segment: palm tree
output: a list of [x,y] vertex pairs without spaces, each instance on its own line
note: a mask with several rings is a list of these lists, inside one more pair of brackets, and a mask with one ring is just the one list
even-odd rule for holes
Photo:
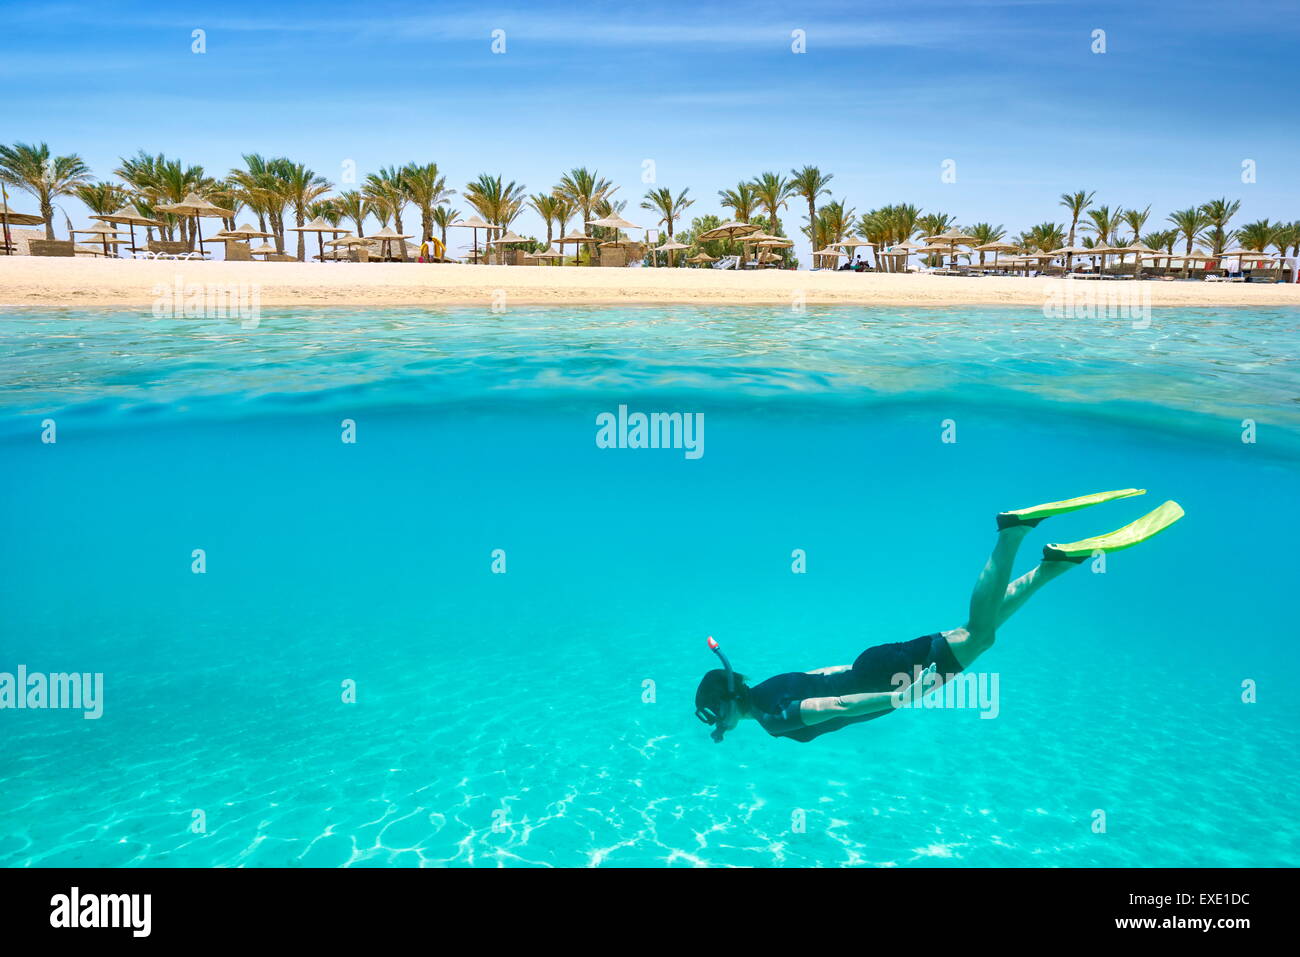
[[741,181],[734,190],[719,190],[720,205],[733,211],[735,221],[743,223],[749,223],[753,217],[758,204],[758,200],[751,182]]
[[361,190],[375,210],[384,209],[393,222],[395,228],[398,233],[403,233],[402,212],[409,200],[405,190],[403,169],[394,166],[380,169],[378,173],[368,174]]
[[360,238],[364,237],[363,227],[365,218],[370,214],[371,210],[370,204],[360,191],[354,190],[344,192],[333,198],[332,202],[336,205],[342,216],[352,220],[355,225],[356,235]]
[[567,234],[567,224],[574,212],[574,205],[566,198],[558,194],[555,194],[556,203],[554,215],[555,215],[559,233],[562,237]]
[[[1193,250],[1193,244],[1198,239],[1209,224],[1208,218],[1201,208],[1193,207],[1170,214],[1167,218],[1170,223],[1174,225],[1179,236],[1185,239],[1186,243],[1185,255],[1190,255]],[[1184,258],[1183,278],[1187,278],[1189,274],[1189,261]]]
[[955,224],[955,216],[939,213],[931,213],[920,216],[917,220],[917,226],[922,236],[927,237],[939,235]]
[[[910,241],[920,228],[922,216],[921,209],[913,204],[895,204],[874,209],[863,214],[857,230],[868,240],[877,243],[877,247]],[[891,270],[898,264],[893,258],[882,261]]]
[[839,242],[847,237],[853,230],[855,210],[846,206],[843,200],[826,202],[817,212],[817,217],[812,233],[813,251]]
[[1280,224],[1271,223],[1268,219],[1264,219],[1243,225],[1236,233],[1237,238],[1243,248],[1266,252],[1268,247],[1273,244],[1281,228]]
[[[1173,245],[1177,242],[1178,234],[1176,230],[1162,230],[1151,232],[1141,237],[1141,242],[1153,249],[1159,251],[1164,250],[1172,256]],[[1166,268],[1168,268],[1169,258],[1166,258]]]
[[[581,214],[585,236],[591,236],[589,225],[594,207],[617,191],[617,187],[597,174],[583,167],[573,169],[563,175],[553,191]],[[589,249],[589,257],[595,252]]]
[[[683,189],[675,198],[668,187],[661,188],[648,190],[641,204],[641,208],[659,214],[657,225],[664,225],[669,242],[673,240],[675,223],[695,201],[687,198],[688,188]],[[673,260],[672,251],[668,251],[668,266],[672,266]]]
[[[1079,191],[1072,193],[1064,193],[1060,195],[1060,205],[1068,209],[1072,215],[1067,239],[1065,245],[1073,247],[1075,243],[1077,226],[1082,213],[1091,205],[1096,192]],[[1070,271],[1072,267],[1072,254],[1067,254],[1066,271]]]
[[1016,243],[1024,253],[1037,251],[1046,253],[1065,244],[1066,231],[1062,225],[1050,222],[1045,222],[1036,225],[1021,233],[1017,238]]
[[91,174],[89,167],[76,154],[52,157],[47,143],[33,144],[16,143],[12,146],[0,146],[0,177],[6,184],[30,193],[37,199],[40,214],[45,221],[46,240],[54,240],[53,218],[55,199],[60,196],[73,194],[77,187],[89,182]]
[[[1084,226],[1093,233],[1096,239],[1096,244],[1103,247],[1112,244],[1115,232],[1123,221],[1124,210],[1118,207],[1112,211],[1108,205],[1103,205],[1093,209],[1087,209],[1087,217],[1091,221]],[[1099,268],[1104,274],[1107,254],[1101,252]]]
[[448,206],[444,205],[434,209],[432,215],[433,223],[439,228],[441,241],[445,251],[447,246],[447,230],[450,225],[460,218],[461,214],[459,210],[452,209]]
[[1133,209],[1124,210],[1122,214],[1123,221],[1132,231],[1132,237],[1129,244],[1135,244],[1139,242],[1141,233],[1149,217],[1151,208],[1149,204],[1144,210],[1140,211]]
[[767,211],[771,235],[783,235],[779,218],[779,211],[787,206],[788,199],[797,194],[792,183],[782,175],[772,172],[764,172],[755,178],[752,183],[755,194],[760,204]]
[[[484,174],[467,189],[466,198],[488,221],[507,230],[523,210],[526,194],[524,186],[513,181],[504,182],[503,177]],[[487,205],[483,205],[486,197]]]
[[1207,237],[1211,247],[1211,253],[1216,256],[1220,256],[1232,236],[1226,228],[1229,221],[1240,209],[1240,200],[1227,201],[1226,197],[1201,204],[1200,211],[1205,214],[1210,229]]
[[272,233],[279,253],[284,251],[284,227],[283,214],[287,203],[281,179],[277,170],[281,160],[264,158],[261,154],[243,154],[245,169],[231,170],[227,178],[240,192],[246,205],[257,214],[260,231]]
[[1284,224],[1279,224],[1276,228],[1272,243],[1279,253],[1279,267],[1285,266],[1282,260],[1286,257],[1289,248],[1294,245],[1300,245],[1300,221]]
[[434,224],[433,211],[447,201],[456,191],[446,189],[445,177],[440,175],[436,162],[422,165],[409,164],[402,169],[399,182],[401,188],[406,196],[421,212],[421,241],[426,242],[432,238],[432,231]]
[[[1128,244],[1133,245],[1139,243],[1141,231],[1145,226],[1150,214],[1150,204],[1144,210],[1140,211],[1133,209],[1124,210],[1122,214],[1122,220],[1132,231],[1132,236]],[[1135,253],[1134,278],[1140,278],[1142,269],[1141,252]]]
[[816,233],[819,223],[816,202],[822,195],[829,195],[828,185],[833,178],[833,174],[823,174],[818,167],[806,166],[801,169],[791,171],[790,187],[793,195],[801,196],[808,204],[808,226],[805,232],[809,237],[815,251],[818,247]]
[[[919,217],[916,223],[921,236],[926,237],[935,236],[944,232],[955,224],[955,217],[947,214],[937,213],[929,213]],[[928,260],[929,265],[934,265],[936,258],[942,263],[942,256],[929,255]]]
[[84,183],[76,187],[74,192],[78,199],[95,215],[105,215],[117,212],[127,201],[130,191],[118,184],[103,182],[96,183]]
[[[273,161],[273,169],[279,181],[279,194],[294,211],[297,227],[305,226],[309,206],[332,189],[332,184],[301,163],[296,163],[284,158]],[[297,260],[305,262],[305,233],[299,229],[297,236]],[[406,246],[402,243],[403,255]]]
[[[153,207],[159,201],[153,189],[153,185],[157,178],[158,167],[165,161],[163,155],[151,156],[142,150],[134,158],[120,158],[120,166],[114,172],[125,181],[130,190],[129,199],[137,214],[158,221],[165,221],[165,214],[159,212]],[[153,241],[153,226],[146,226],[146,241]]]
[[468,185],[463,194],[466,200],[485,221],[506,230],[522,210],[526,195],[524,186],[513,181],[506,183],[500,175],[481,174],[478,179]]
[[553,236],[553,223],[556,218],[557,208],[562,202],[555,194],[540,193],[532,195],[528,198],[528,204],[544,221],[546,228],[546,250],[551,247]]
[[[877,255],[877,262],[892,266],[892,262],[880,259],[879,254],[885,246],[892,243],[894,226],[891,206],[872,210],[863,214],[857,228],[858,233],[864,238],[875,244]],[[822,236],[813,237],[814,249],[824,245],[821,241]]]
[[[744,223],[751,223],[754,218],[759,201],[751,182],[741,181],[734,190],[720,190],[718,194],[721,207],[732,209],[734,221]],[[746,259],[746,248],[744,244],[740,243],[739,261],[742,266]]]
[[[1002,240],[1006,234],[1005,228],[1001,225],[994,225],[984,222],[980,222],[965,230],[970,235],[976,238],[976,245],[984,245]],[[982,267],[985,262],[985,251],[979,251],[979,263]]]

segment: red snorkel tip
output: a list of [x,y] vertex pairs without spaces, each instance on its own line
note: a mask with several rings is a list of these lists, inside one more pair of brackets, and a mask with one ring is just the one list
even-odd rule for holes
[[708,636],[707,641],[709,648],[716,651],[719,647],[718,643],[712,636]]

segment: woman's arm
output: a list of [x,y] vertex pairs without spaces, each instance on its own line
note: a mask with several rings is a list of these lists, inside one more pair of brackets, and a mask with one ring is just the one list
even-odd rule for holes
[[800,718],[805,725],[810,726],[840,717],[855,717],[888,710],[893,707],[897,695],[893,692],[872,692],[834,697],[806,698],[800,704]]
[[806,725],[811,726],[839,717],[858,717],[905,706],[925,693],[928,680],[935,674],[936,666],[932,663],[919,678],[898,690],[886,692],[872,692],[833,697],[807,698],[800,702],[800,720]]

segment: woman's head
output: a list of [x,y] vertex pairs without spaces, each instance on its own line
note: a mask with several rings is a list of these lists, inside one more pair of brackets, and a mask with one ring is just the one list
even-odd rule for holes
[[743,675],[734,674],[734,691],[728,690],[728,672],[724,669],[714,669],[704,675],[697,689],[695,699],[696,715],[702,721],[714,727],[714,741],[720,741],[722,733],[735,727],[747,710],[748,692]]

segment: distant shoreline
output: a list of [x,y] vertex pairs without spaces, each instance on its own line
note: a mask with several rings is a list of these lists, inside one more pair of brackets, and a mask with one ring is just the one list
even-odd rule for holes
[[350,307],[470,305],[713,305],[816,306],[829,305],[908,306],[1021,305],[1041,308],[1064,297],[1105,304],[1108,299],[1157,308],[1211,306],[1300,306],[1300,284],[1033,279],[1013,277],[960,277],[907,274],[767,270],[741,273],[709,269],[510,266],[479,266],[459,264],[202,262],[198,263],[19,257],[0,257],[0,306],[151,306],[158,298],[157,287],[237,285],[255,289],[262,307]]

